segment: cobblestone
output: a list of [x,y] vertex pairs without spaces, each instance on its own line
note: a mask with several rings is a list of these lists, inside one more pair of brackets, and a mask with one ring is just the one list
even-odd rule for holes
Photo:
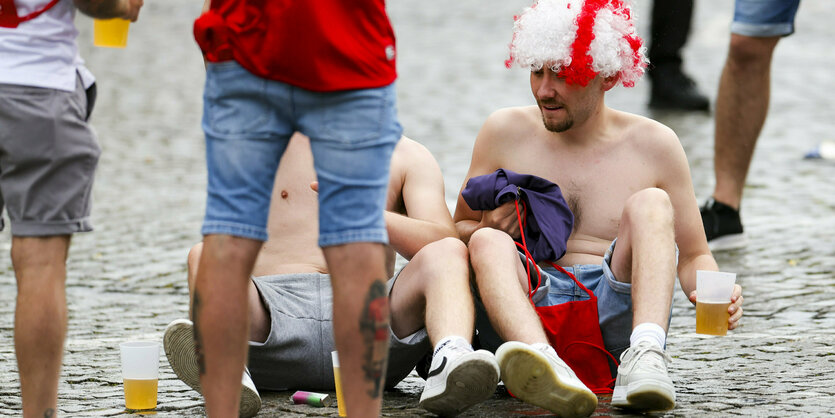
[[[65,416],[134,416],[124,409],[117,343],[130,339],[159,340],[167,322],[187,315],[185,260],[188,248],[200,239],[199,231],[205,199],[205,166],[200,126],[203,66],[191,33],[191,23],[201,7],[197,0],[147,1],[139,24],[133,25],[127,50],[93,49],[90,19],[78,17],[82,52],[99,81],[99,100],[93,119],[103,150],[95,187],[93,216],[96,232],[74,236],[68,267],[69,329],[60,386],[60,412]],[[801,159],[806,150],[832,136],[835,56],[830,50],[835,37],[829,2],[803,2],[797,20],[797,33],[781,42],[774,57],[771,111],[750,172],[742,216],[750,239],[746,249],[716,254],[722,270],[737,272],[746,298],[742,327],[725,338],[706,337],[694,333],[695,309],[677,291],[668,344],[679,402],[669,416],[828,416],[835,413],[835,192],[835,163]],[[529,0],[390,1],[389,10],[398,38],[399,112],[406,134],[424,143],[435,154],[444,170],[448,203],[451,209],[469,162],[472,141],[487,114],[501,107],[531,103],[525,71],[503,68],[513,17]],[[676,130],[690,160],[697,197],[704,200],[712,190],[712,115],[651,113],[646,108],[648,85],[642,81],[633,89],[615,89],[606,99],[612,107],[654,117]],[[688,68],[704,91],[714,96],[726,50],[732,2],[717,0],[698,1],[691,40],[684,54]],[[10,238],[7,231],[0,240],[0,334],[0,416],[20,415],[20,399],[13,343],[14,275],[8,256]],[[157,416],[203,416],[202,399],[176,378],[162,356]],[[430,415],[416,406],[423,380],[413,375],[385,396],[383,416],[397,417]],[[516,401],[500,390],[493,398],[467,412],[465,416],[491,417],[547,415],[546,411]],[[336,416],[336,409],[291,405],[289,392],[265,393],[261,416]],[[624,412],[611,408],[608,397],[602,397],[595,415],[624,416]],[[649,17],[649,2],[638,2],[639,17]],[[640,32],[647,34],[646,18]]]

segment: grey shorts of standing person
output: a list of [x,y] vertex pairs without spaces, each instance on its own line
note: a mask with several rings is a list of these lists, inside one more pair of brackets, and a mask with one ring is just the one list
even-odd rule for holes
[[[44,236],[65,235],[93,230],[90,223],[91,193],[95,171],[101,151],[94,134],[87,122],[93,101],[77,77],[75,92],[18,85],[0,84],[0,211],[4,205],[11,223],[12,236]],[[0,218],[0,230],[4,227]]]
[[[263,342],[249,342],[249,355],[248,366],[254,383],[259,390],[334,390],[334,383],[331,354],[335,349],[333,337],[332,308],[332,289],[329,275],[317,273],[298,273],[256,277],[252,279],[270,316],[271,327],[267,339]],[[425,328],[403,338],[398,338],[391,332],[388,366],[386,376],[386,388],[393,387],[408,375],[423,356],[431,352],[431,346]],[[387,282],[389,292],[400,272]]]

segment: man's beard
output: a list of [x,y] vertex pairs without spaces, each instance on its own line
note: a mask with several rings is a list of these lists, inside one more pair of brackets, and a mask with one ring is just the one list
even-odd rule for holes
[[566,131],[572,127],[574,122],[573,118],[570,115],[566,118],[561,121],[555,122],[549,122],[543,114],[543,122],[544,126],[548,131],[558,133]]

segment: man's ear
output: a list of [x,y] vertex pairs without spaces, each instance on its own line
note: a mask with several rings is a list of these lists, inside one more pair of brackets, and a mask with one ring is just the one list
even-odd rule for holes
[[608,91],[618,84],[620,78],[618,73],[614,75],[610,76],[603,79],[602,87],[604,91]]

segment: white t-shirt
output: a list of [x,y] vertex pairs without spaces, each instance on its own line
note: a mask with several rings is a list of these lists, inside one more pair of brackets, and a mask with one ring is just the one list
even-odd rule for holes
[[[0,83],[33,86],[69,91],[74,91],[76,86],[76,73],[80,74],[84,87],[89,87],[95,80],[79,55],[76,40],[78,32],[74,25],[75,7],[72,0],[61,0],[53,7],[36,18],[22,23],[16,28],[0,28]],[[45,7],[51,0],[14,0],[18,13],[21,17]]]

